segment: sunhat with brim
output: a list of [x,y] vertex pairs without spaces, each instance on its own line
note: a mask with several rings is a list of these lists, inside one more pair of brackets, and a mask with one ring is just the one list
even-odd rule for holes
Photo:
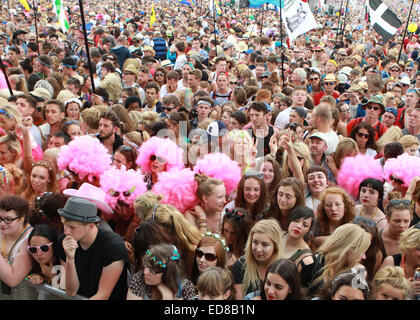
[[172,67],[173,65],[171,61],[169,60],[165,60],[161,62],[161,67]]
[[99,188],[89,183],[83,183],[79,189],[65,189],[63,192],[64,195],[70,197],[76,197],[86,199],[96,204],[97,208],[103,212],[109,214],[113,214],[114,212],[110,206],[106,204],[105,200],[106,198],[106,193]]
[[97,214],[97,208],[96,204],[86,199],[75,197],[70,197],[66,202],[64,208],[57,210],[60,216],[70,220],[75,221],[87,223],[96,223],[100,221],[100,217]]
[[383,102],[382,96],[380,95],[375,95],[370,98],[367,103],[363,104],[362,103],[362,108],[365,109],[366,109],[366,106],[371,103],[375,103],[381,106],[382,110],[382,113],[386,112],[385,111],[385,106]]

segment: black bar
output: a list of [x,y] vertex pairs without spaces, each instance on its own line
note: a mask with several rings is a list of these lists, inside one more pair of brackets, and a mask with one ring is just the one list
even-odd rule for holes
[[408,27],[410,20],[412,10],[414,2],[414,0],[412,0],[412,1],[409,13],[406,24],[404,31],[404,32],[401,45],[399,52],[398,59],[397,58],[397,63],[399,63],[402,51],[404,45],[404,41]]
[[33,4],[34,16],[35,24],[36,38],[37,48],[38,56],[40,55],[39,48],[39,39],[38,35],[37,20],[37,7],[35,3],[35,0],[33,0]]

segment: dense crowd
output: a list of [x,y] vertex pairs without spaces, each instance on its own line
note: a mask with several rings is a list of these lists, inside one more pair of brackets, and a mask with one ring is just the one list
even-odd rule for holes
[[[319,26],[291,41],[280,22],[278,11],[235,7],[231,2],[220,2],[215,19],[203,1],[190,5],[159,1],[117,3],[90,1],[85,5],[86,39],[77,2],[64,3],[70,29],[64,30],[50,2],[39,0],[31,10],[1,7],[0,52],[3,64],[0,76],[0,237],[1,244],[0,273],[2,292],[10,295],[27,281],[54,286],[70,296],[79,295],[90,299],[169,300],[416,300],[420,295],[420,48],[417,4],[409,22],[406,2],[389,4],[404,23],[393,38],[386,43],[365,18],[365,9],[352,1],[346,10],[340,10],[338,2],[313,11]],[[403,39],[406,24],[411,26]]]

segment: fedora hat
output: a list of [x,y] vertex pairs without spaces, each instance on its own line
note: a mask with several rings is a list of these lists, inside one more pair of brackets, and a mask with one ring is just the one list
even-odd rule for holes
[[103,190],[89,183],[83,183],[79,189],[65,189],[63,192],[64,196],[73,197],[83,198],[95,203],[98,209],[107,214],[112,214],[114,213],[111,207],[105,203],[106,194]]
[[72,197],[67,200],[64,208],[58,210],[59,215],[70,220],[81,222],[90,223],[96,223],[100,221],[100,219],[97,215],[97,208],[96,204],[86,199],[76,197]]

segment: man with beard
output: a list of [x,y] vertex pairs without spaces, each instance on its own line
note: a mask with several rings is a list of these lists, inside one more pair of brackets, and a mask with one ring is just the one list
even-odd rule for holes
[[100,141],[108,150],[109,153],[112,154],[123,144],[123,139],[117,134],[117,130],[119,126],[120,121],[116,113],[112,111],[106,111],[101,114],[99,125],[99,132],[96,136]]

